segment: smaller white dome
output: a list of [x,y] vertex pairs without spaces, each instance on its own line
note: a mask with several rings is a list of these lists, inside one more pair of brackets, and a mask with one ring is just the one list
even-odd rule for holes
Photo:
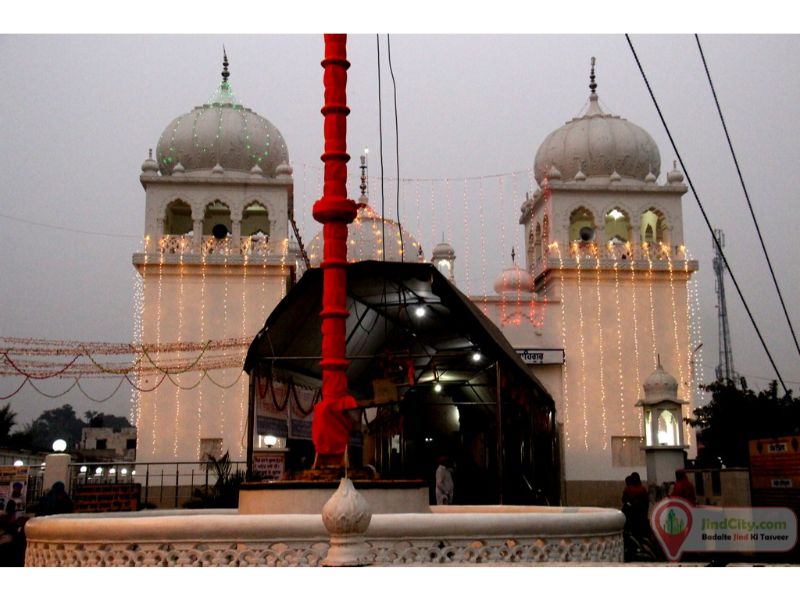
[[530,293],[533,289],[534,283],[532,276],[524,269],[515,264],[505,269],[499,274],[494,283],[494,288],[495,292],[501,295]]
[[446,259],[451,260],[455,259],[455,252],[452,246],[446,241],[442,241],[435,246],[432,252],[431,258],[434,262],[439,259]]
[[643,385],[646,403],[653,403],[666,400],[668,401],[679,402],[677,397],[678,383],[676,379],[664,370],[659,360],[656,370],[646,379]]
[[152,152],[150,148],[148,157],[142,164],[141,169],[143,173],[158,173],[158,163],[153,159]]
[[284,162],[276,167],[276,177],[284,176],[289,177],[293,174],[293,169],[290,165]]
[[[352,223],[348,224],[347,253],[347,262],[357,262],[365,260],[400,262],[424,262],[424,257],[420,245],[411,233],[403,226],[402,231],[402,239],[400,227],[396,222],[390,219],[383,220],[368,204],[359,204],[356,217]],[[313,267],[319,266],[323,258],[323,236],[321,231],[310,241],[308,253],[310,262]],[[386,237],[384,242],[384,231]]]
[[562,175],[559,169],[553,164],[548,171],[547,174],[548,179],[553,180],[561,180]]
[[673,161],[673,170],[667,174],[667,181],[671,184],[675,184],[682,183],[684,179],[684,175],[677,169],[677,161]]

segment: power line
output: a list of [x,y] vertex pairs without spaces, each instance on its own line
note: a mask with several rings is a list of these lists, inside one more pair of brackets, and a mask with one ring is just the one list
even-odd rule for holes
[[787,396],[789,391],[783,380],[775,362],[758,327],[724,253],[714,233],[714,229],[708,217],[678,150],[675,142],[644,71],[629,34],[625,34],[625,36],[660,119],[687,180],[712,238],[736,289],[742,303],[770,362]]
[[387,53],[389,69],[393,85],[393,90],[395,130],[396,175],[397,176],[396,189],[396,212],[400,242],[400,260],[404,263],[404,249],[403,230],[400,215],[400,178],[399,155],[399,132],[397,102],[397,91],[395,78],[392,65],[391,57],[390,34],[387,33]]
[[755,214],[748,193],[738,161],[727,127],[711,77],[710,73],[698,35],[696,33],[695,37],[703,64],[722,125],[744,194],[766,261],[787,322],[798,353],[800,355],[800,346],[792,324],[775,274],[770,257],[767,251],[763,237]]
[[26,219],[2,213],[0,213],[0,218],[4,218],[10,220],[24,223],[40,227],[69,232],[107,237],[135,239],[141,240],[142,236],[127,234],[117,234],[113,233],[84,230],[53,225]]
[[385,207],[384,184],[383,144],[382,127],[381,71],[380,40],[379,34],[376,34],[377,58],[378,92],[378,106],[379,128],[379,153],[381,172],[381,233],[382,255],[382,260],[386,261],[385,240]]

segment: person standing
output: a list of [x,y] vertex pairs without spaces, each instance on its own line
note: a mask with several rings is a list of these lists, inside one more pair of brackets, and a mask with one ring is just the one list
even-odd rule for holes
[[66,513],[71,513],[73,510],[73,503],[66,491],[65,484],[61,481],[56,481],[51,488],[41,499],[36,511],[36,516],[42,516]]
[[454,489],[454,483],[451,471],[449,467],[449,460],[445,455],[439,458],[439,465],[437,468],[435,476],[435,493],[437,505],[447,505],[452,504]]
[[638,472],[634,472],[625,479],[626,484],[622,496],[622,511],[626,517],[625,529],[636,535],[643,535],[649,533],[649,520],[648,516],[649,508],[649,494],[647,489],[642,483]]
[[696,492],[693,484],[689,480],[684,469],[680,469],[675,471],[676,481],[672,490],[669,496],[682,498],[694,507],[696,504]]

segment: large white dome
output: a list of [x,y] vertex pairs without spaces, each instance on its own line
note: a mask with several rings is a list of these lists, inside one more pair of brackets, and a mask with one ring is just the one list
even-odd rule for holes
[[231,171],[248,173],[257,165],[266,177],[275,177],[276,169],[280,164],[289,162],[288,150],[280,132],[270,121],[240,104],[231,91],[226,65],[222,82],[210,101],[175,119],[166,127],[159,139],[156,157],[161,174],[170,175],[179,162],[185,174],[208,175],[219,164],[225,172]]
[[581,171],[585,178],[579,175],[578,180],[590,182],[592,178],[601,178],[607,181],[616,171],[620,182],[631,181],[642,182],[651,174],[657,177],[660,169],[660,154],[656,143],[645,130],[623,118],[606,113],[601,108],[592,82],[588,109],[582,116],[573,119],[547,136],[537,151],[534,164],[535,178],[540,185],[545,177],[557,171],[563,181],[573,180]]

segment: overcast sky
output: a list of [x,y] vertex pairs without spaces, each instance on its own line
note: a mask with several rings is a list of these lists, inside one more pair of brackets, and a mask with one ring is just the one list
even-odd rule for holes
[[[297,218],[306,241],[320,229],[310,216],[310,205],[318,197],[322,144],[322,37],[317,35],[155,35],[0,35],[0,145],[0,251],[2,255],[0,336],[130,342],[133,326],[133,253],[140,248],[144,217],[144,192],[138,180],[141,164],[168,122],[209,99],[220,79],[222,43],[227,47],[233,89],[243,104],[269,119],[284,135],[294,169]],[[676,158],[623,35],[391,35],[391,57],[397,88],[400,177],[420,181],[402,186],[401,219],[429,252],[443,230],[452,231],[460,285],[479,295],[509,261],[510,245],[523,245],[518,216],[536,150],[547,134],[581,112],[588,98],[589,57],[597,56],[598,93],[603,107],[645,128],[658,143],[662,159],[660,183]],[[800,40],[797,36],[701,35],[701,40],[752,201],[796,329],[800,330],[798,251],[800,168]],[[693,35],[631,36],[690,176],[714,226],[726,230],[728,258],[787,385],[800,388],[800,362],[776,298],[715,109]],[[378,88],[375,34],[349,38],[348,143],[353,156],[370,147],[370,174],[374,185],[379,177]],[[698,260],[706,381],[711,381],[717,360],[717,332],[711,240],[691,191],[683,197],[686,246]],[[735,365],[755,388],[775,376],[731,284],[727,281]],[[125,386],[111,401],[97,406],[77,394],[50,401],[28,388],[10,401],[23,424],[44,410],[70,401],[77,409],[127,414],[130,394]],[[387,177],[395,177],[394,122],[385,35],[382,39],[384,164]],[[422,180],[449,181],[454,219],[447,225],[442,187]],[[85,386],[100,397],[114,386],[102,380]],[[395,217],[393,184],[386,184],[387,214]],[[0,397],[16,388],[9,379],[0,382]],[[64,382],[44,382],[51,394],[67,386]],[[465,207],[470,211],[466,230],[473,242],[464,248]]]

